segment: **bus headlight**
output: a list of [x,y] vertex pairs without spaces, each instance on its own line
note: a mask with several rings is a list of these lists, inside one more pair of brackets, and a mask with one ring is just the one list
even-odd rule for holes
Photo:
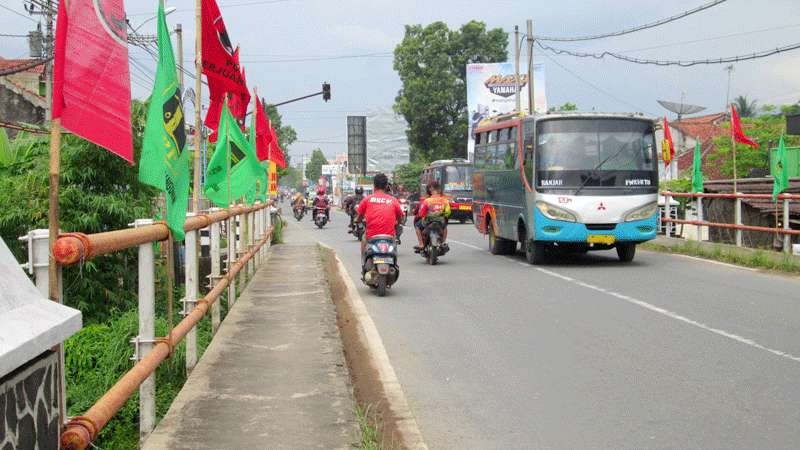
[[627,213],[624,218],[625,222],[635,221],[648,219],[655,215],[658,207],[657,203],[653,202],[645,205],[641,207],[635,209]]
[[564,209],[548,203],[543,201],[537,201],[535,205],[540,212],[546,217],[553,220],[572,222],[576,222],[577,220],[576,216],[572,213]]

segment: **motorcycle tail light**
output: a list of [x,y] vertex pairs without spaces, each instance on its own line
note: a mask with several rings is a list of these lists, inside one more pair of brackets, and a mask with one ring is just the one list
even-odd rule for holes
[[378,246],[379,250],[383,253],[388,253],[389,251],[389,244],[387,243],[379,243]]

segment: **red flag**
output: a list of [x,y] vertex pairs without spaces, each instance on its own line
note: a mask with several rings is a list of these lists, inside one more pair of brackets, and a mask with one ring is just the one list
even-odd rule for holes
[[664,118],[664,139],[662,142],[662,158],[666,167],[668,167],[674,157],[675,151],[674,145],[669,126],[666,116]]
[[210,86],[212,81],[217,81],[223,92],[238,93],[246,94],[248,90],[240,70],[237,56],[229,37],[218,6],[215,0],[204,0],[202,10],[202,59],[203,73],[207,76]]
[[276,163],[276,165],[282,168],[286,168],[286,164],[284,154],[282,150],[279,145],[279,141],[276,132],[270,122],[269,127],[269,132],[271,140],[269,147],[269,154],[268,159],[271,161]]
[[130,105],[130,82],[124,0],[72,0],[59,2],[55,51],[53,97],[52,112],[53,118],[60,118],[63,128],[118,155],[133,165],[133,148]]
[[263,106],[260,99],[256,98],[255,119],[256,147],[256,152],[258,160],[261,161],[269,159],[270,147],[273,142],[273,135],[270,131],[271,128],[268,117],[264,111]]
[[[247,108],[251,99],[251,97],[248,90],[243,94],[233,94],[228,104],[232,115],[242,124],[244,120],[247,112]],[[242,79],[246,81],[244,68],[242,66]]]
[[735,141],[739,143],[745,144],[758,149],[758,144],[751,140],[743,131],[740,119],[736,110],[734,104],[731,104],[731,113],[732,121],[731,119],[733,133]]

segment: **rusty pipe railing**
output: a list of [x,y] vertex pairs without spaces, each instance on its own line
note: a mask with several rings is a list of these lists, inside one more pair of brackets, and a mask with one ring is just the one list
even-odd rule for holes
[[766,227],[761,226],[743,225],[721,223],[713,222],[667,218],[661,217],[660,220],[664,222],[701,226],[748,231],[766,232],[779,234],[792,235],[800,235],[800,230]]
[[[659,194],[666,197],[700,198],[712,198],[741,199],[763,199],[773,200],[772,194],[748,194],[740,193],[736,194],[732,193],[700,193],[674,192],[666,191]],[[778,200],[800,200],[800,195],[796,194],[778,194]]]
[[[163,222],[143,227],[92,234],[74,233],[64,233],[59,236],[53,247],[53,253],[57,263],[63,266],[73,265],[99,256],[134,247],[146,243],[166,240],[168,236],[168,228]],[[227,209],[205,214],[201,214],[187,218],[184,228],[185,231],[199,230],[207,227],[212,223],[221,222],[232,216],[263,209],[271,205],[271,202],[249,206],[235,206]]]
[[[151,375],[170,354],[172,346],[180,342],[204,316],[210,307],[225,290],[237,274],[254,255],[271,239],[273,228],[269,228],[264,238],[243,255],[208,293],[202,299],[198,300],[195,309],[176,325],[171,334],[171,343],[164,340],[159,341],[146,356],[141,359],[124,375],[82,416],[73,417],[61,434],[60,443],[62,450],[84,450],[95,440],[102,429],[119,410],[147,377]],[[246,212],[248,208],[243,208],[240,212]]]

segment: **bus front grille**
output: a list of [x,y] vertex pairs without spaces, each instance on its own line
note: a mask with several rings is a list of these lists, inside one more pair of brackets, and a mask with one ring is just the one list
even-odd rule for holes
[[617,224],[612,223],[610,224],[586,224],[586,226],[588,230],[597,231],[608,231],[613,230],[615,229]]

